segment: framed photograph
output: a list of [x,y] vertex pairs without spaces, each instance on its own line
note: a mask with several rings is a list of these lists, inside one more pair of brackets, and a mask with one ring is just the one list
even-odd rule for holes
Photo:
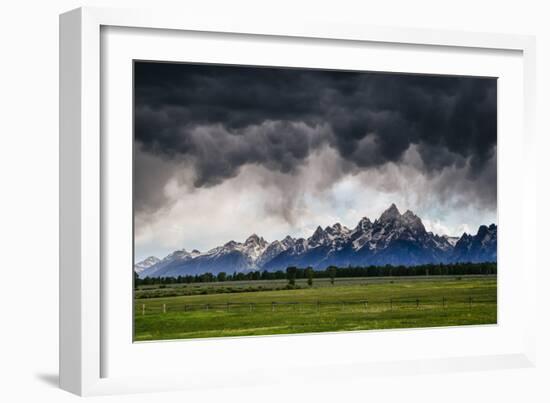
[[299,374],[302,379],[318,380],[415,371],[467,370],[532,366],[534,361],[534,325],[532,319],[537,265],[531,244],[523,236],[534,230],[534,185],[529,157],[533,150],[534,39],[527,36],[363,27],[309,21],[297,27],[250,21],[207,21],[159,13],[85,8],[63,14],[60,19],[60,187],[60,380],[62,388],[83,395],[256,384],[286,381]]
[[[134,242],[134,341],[140,341],[463,325],[497,324],[497,77],[429,75],[276,67],[148,61],[134,61],[134,162],[133,166]],[[401,212],[395,203],[411,208]],[[421,208],[423,220],[414,212]]]

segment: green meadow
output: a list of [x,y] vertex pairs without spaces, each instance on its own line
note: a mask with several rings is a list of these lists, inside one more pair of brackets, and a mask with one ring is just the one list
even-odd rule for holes
[[435,277],[338,278],[333,285],[328,279],[316,279],[311,287],[306,282],[298,280],[294,289],[287,289],[285,281],[270,280],[264,281],[237,282],[233,284],[213,283],[186,285],[178,284],[165,287],[144,286],[136,290],[134,304],[134,340],[138,341],[306,333],[468,325],[495,324],[497,320],[497,285],[496,276],[433,276]]

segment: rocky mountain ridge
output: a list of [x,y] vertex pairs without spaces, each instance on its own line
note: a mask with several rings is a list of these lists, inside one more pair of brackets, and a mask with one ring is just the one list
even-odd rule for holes
[[497,227],[493,223],[489,226],[482,225],[474,236],[464,233],[460,238],[437,235],[427,231],[419,217],[409,210],[402,214],[393,203],[374,223],[367,217],[362,218],[355,228],[350,229],[339,223],[323,228],[319,226],[309,238],[293,238],[288,236],[281,240],[276,240],[270,243],[254,233],[243,242],[230,241],[223,245],[202,253],[196,250],[189,252],[184,249],[173,252],[161,260],[151,256],[135,265],[135,269],[140,277],[158,277],[201,274],[207,272],[215,274],[222,272],[230,273],[257,270],[284,270],[289,266],[305,267],[310,266],[316,269],[323,269],[331,265],[339,267],[377,265],[400,265],[411,266],[430,263],[475,262],[496,261],[497,239]]

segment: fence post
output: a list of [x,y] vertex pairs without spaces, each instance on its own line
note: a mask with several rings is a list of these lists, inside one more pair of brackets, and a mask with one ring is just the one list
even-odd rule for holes
[[250,303],[249,306],[249,310],[252,311],[252,303]]
[[210,310],[209,309],[209,304],[206,304],[205,307],[206,311]]
[[142,304],[142,315],[145,315],[145,304]]
[[369,310],[368,309],[368,302],[369,301],[365,300],[365,311]]
[[163,304],[163,313],[166,313],[166,304]]
[[445,297],[442,297],[442,305],[444,309],[445,307]]

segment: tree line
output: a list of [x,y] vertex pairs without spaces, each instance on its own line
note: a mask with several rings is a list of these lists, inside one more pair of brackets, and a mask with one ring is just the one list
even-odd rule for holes
[[342,267],[330,266],[323,270],[315,270],[311,267],[302,268],[291,266],[284,271],[280,270],[272,272],[266,271],[235,272],[231,274],[223,272],[217,274],[207,273],[172,277],[148,277],[141,279],[134,271],[134,286],[147,285],[221,282],[267,280],[287,280],[292,287],[297,279],[307,279],[307,283],[311,286],[315,278],[330,278],[333,284],[335,278],[350,277],[374,277],[397,276],[413,276],[462,275],[484,275],[497,274],[497,262],[486,262],[484,263],[429,264],[414,266],[394,266],[390,265],[378,266],[352,266]]

